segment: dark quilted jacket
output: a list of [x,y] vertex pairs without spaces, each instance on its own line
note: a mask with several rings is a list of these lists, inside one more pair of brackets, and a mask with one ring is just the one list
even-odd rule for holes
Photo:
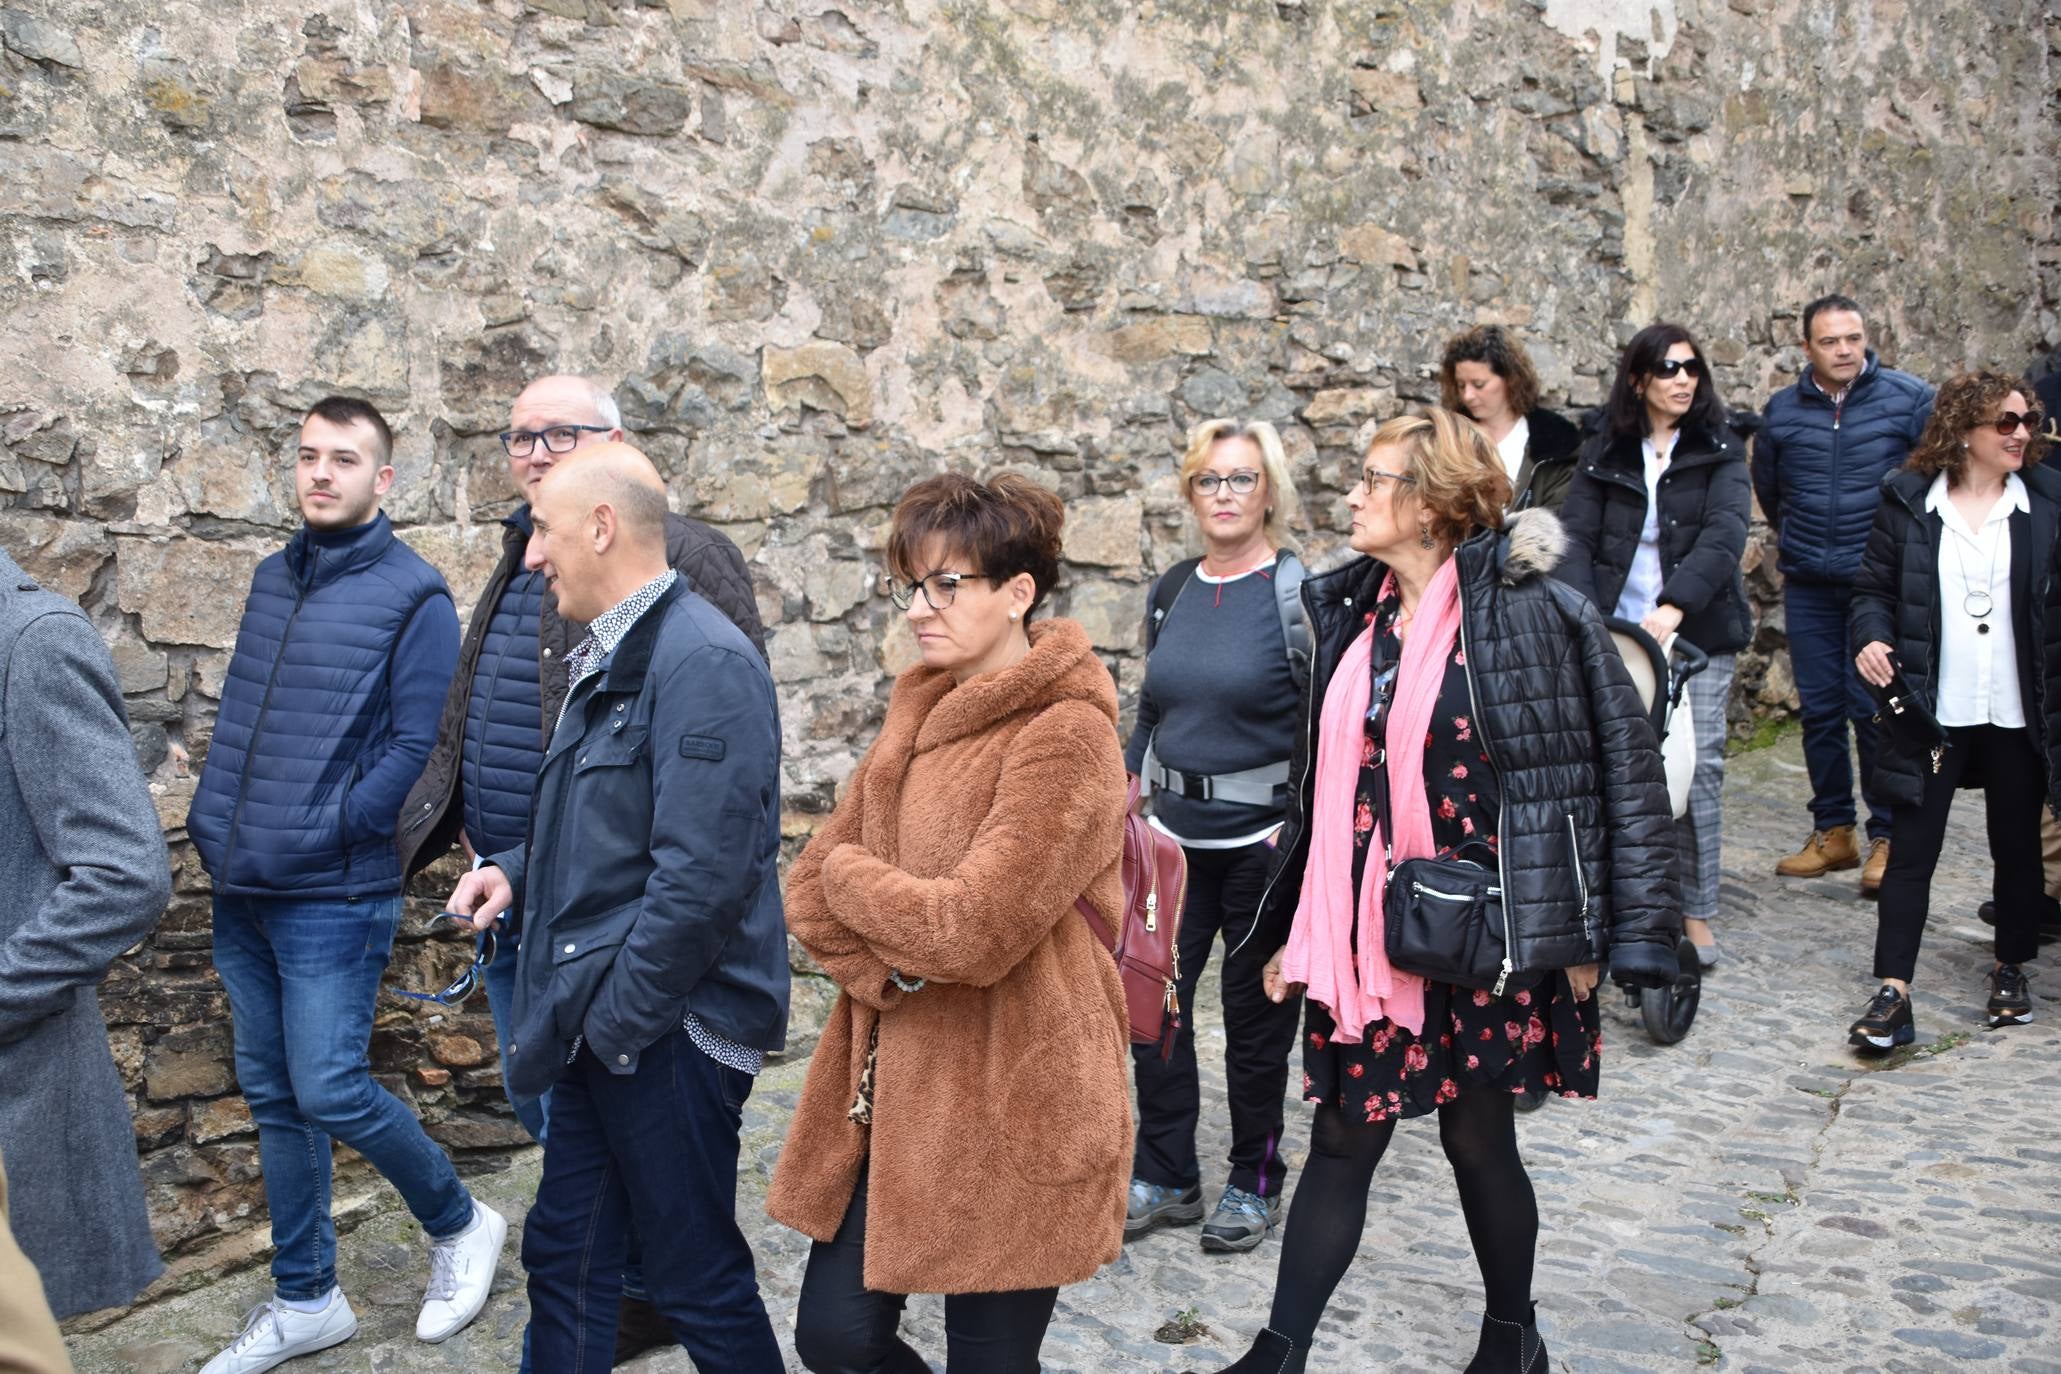
[[[1932,477],[1901,469],[1883,480],[1874,524],[1859,569],[1849,614],[1849,654],[1875,641],[1891,645],[1908,684],[1929,709],[1936,700],[1941,622],[1938,570],[1942,517],[1924,508]],[[2014,513],[2010,519],[2012,628],[2019,661],[2021,697],[2027,721],[2039,741],[2061,738],[2061,719],[2053,714],[2061,676],[2061,636],[2050,628],[2056,591],[2053,573],[2057,520],[2061,520],[2061,477],[2036,465],[2022,470],[2032,514]],[[1891,729],[1878,730],[1875,778],[1882,795],[1897,803],[1917,805],[1931,763],[1924,745]],[[2050,791],[2055,768],[2047,764]]]
[[[1732,653],[1745,646],[1753,629],[1741,568],[1750,518],[1750,482],[1741,442],[1728,431],[1713,435],[1686,428],[1658,485],[1659,549],[1663,581],[1658,601],[1682,609],[1681,637],[1710,654]],[[1562,510],[1569,550],[1556,576],[1582,592],[1607,615],[1616,608],[1636,553],[1647,507],[1641,441],[1633,437],[1607,438],[1598,434],[1585,447]]]
[[[1507,531],[1478,534],[1459,548],[1464,649],[1477,700],[1476,722],[1503,789],[1500,846],[1519,971],[1551,970],[1608,958],[1614,979],[1658,985],[1674,977],[1681,907],[1674,872],[1674,830],[1653,728],[1602,621],[1588,601],[1547,574],[1562,553],[1562,527],[1548,511],[1513,515]],[[1315,643],[1312,678],[1291,770],[1293,783],[1274,865],[1251,936],[1268,953],[1286,942],[1300,893],[1310,843],[1305,821],[1314,791],[1315,732],[1324,691],[1352,639],[1359,634],[1387,568],[1370,558],[1360,558],[1304,584],[1303,596]]]
[[[468,693],[461,744],[459,788],[465,832],[481,853],[497,852],[521,843],[526,833],[531,801],[546,742],[540,727],[542,704],[539,627],[547,592],[542,576],[525,568],[517,570],[496,602],[487,622],[474,671],[475,688]],[[509,518],[517,528],[526,528],[525,511]]]
[[1780,543],[1779,567],[1785,577],[1822,581],[1850,581],[1855,577],[1878,503],[1882,477],[1902,465],[1921,435],[1932,410],[1933,390],[1917,377],[1881,366],[1872,350],[1842,405],[1836,408],[1807,368],[1801,380],[1771,397],[1753,448],[1752,477],[1763,513],[1777,531]]
[[[407,797],[400,814],[400,848],[406,873],[412,874],[441,857],[458,839],[462,809],[456,805],[464,729],[493,612],[513,578],[522,570],[529,510],[526,505],[507,523],[501,559],[471,617],[434,749],[419,782]],[[694,590],[741,630],[764,659],[765,639],[749,571],[741,552],[731,540],[702,522],[675,514],[667,517],[667,560]],[[546,594],[538,623],[539,689],[538,748],[546,747],[568,689],[565,655],[586,635],[586,625],[561,619],[554,598]]]
[[1540,407],[1527,414],[1528,438],[1524,462],[1520,469],[1511,504],[1511,510],[1538,508],[1558,513],[1566,498],[1580,449],[1581,433],[1577,426],[1553,411]]
[[[393,831],[399,800],[417,780],[432,742],[433,705],[424,719],[395,719],[392,682],[399,673],[434,675],[426,691],[441,696],[449,683],[457,619],[441,575],[396,536],[384,515],[357,531],[316,534],[305,528],[257,567],[224,686],[214,733],[186,824],[216,891],[226,894],[320,899],[386,895],[400,891],[402,875]],[[406,662],[399,644],[417,615],[440,617],[441,663]]]

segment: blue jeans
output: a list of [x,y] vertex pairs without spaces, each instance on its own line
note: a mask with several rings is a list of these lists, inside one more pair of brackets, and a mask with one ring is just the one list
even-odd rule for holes
[[517,972],[518,942],[503,934],[495,958],[485,969],[483,981],[493,1021],[505,1094],[517,1119],[534,1140],[543,1144],[547,1131],[549,1094],[530,1098],[507,1088],[509,1020],[513,1013]]
[[785,1366],[761,1298],[751,1251],[734,1217],[741,1111],[754,1083],[750,1075],[720,1064],[694,1046],[683,1029],[675,1029],[643,1050],[635,1073],[616,1076],[585,1048],[551,1092],[551,1132],[537,1195],[526,1222],[522,1248],[531,1312],[521,1370],[563,1374],[607,1374],[613,1361],[619,1300],[632,1220],[643,1237],[649,1297],[702,1374],[784,1374]]
[[474,1203],[444,1151],[430,1140],[411,1111],[372,1079],[368,1052],[377,994],[401,914],[401,898],[308,901],[218,896],[214,900],[214,959],[231,1004],[238,1081],[259,1130],[260,1158],[276,1249],[271,1269],[280,1298],[319,1300],[336,1284],[336,1237],[330,1214],[332,1137],[366,1157],[393,1185],[432,1238],[449,1238],[471,1223]]
[[1848,733],[1850,724],[1859,756],[1861,791],[1870,812],[1866,830],[1869,840],[1889,837],[1892,803],[1878,795],[1874,785],[1876,747],[1875,706],[1855,668],[1848,649],[1847,616],[1853,593],[1852,584],[1791,580],[1784,586],[1785,618],[1792,670],[1800,699],[1805,760],[1813,791],[1811,806],[1815,830],[1854,825],[1857,819]]

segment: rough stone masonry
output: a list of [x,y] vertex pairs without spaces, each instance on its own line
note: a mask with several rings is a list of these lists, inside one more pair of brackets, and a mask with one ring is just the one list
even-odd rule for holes
[[[1170,471],[1183,427],[1211,414],[1254,414],[1282,426],[1308,507],[1307,544],[1320,557],[1338,547],[1338,502],[1365,422],[1435,397],[1434,358],[1448,333],[1483,320],[1521,329],[1559,406],[1598,402],[1622,339],[1658,313],[1699,330],[1727,399],[1751,407],[1798,369],[1797,305],[1839,287],[1871,306],[1879,345],[1901,366],[1937,378],[1976,361],[2022,368],[2061,342],[2054,207],[2058,22],[2038,0],[1945,6],[1906,0],[900,0],[248,0],[238,3],[0,0],[0,542],[36,576],[84,604],[108,637],[177,865],[179,896],[158,934],[120,963],[105,994],[173,1285],[264,1243],[254,1135],[233,1079],[225,1001],[210,966],[207,891],[182,829],[250,569],[293,525],[288,456],[304,405],[336,388],[370,396],[397,422],[400,476],[388,510],[469,607],[492,563],[512,497],[494,435],[521,380],[544,369],[588,371],[617,384],[629,426],[668,476],[674,503],[727,529],[751,559],[783,697],[789,835],[808,833],[881,719],[889,679],[913,651],[877,581],[888,508],[911,479],[939,468],[1027,470],[1066,495],[1070,568],[1057,610],[1081,619],[1133,691],[1145,578],[1183,554],[1187,527]],[[375,1036],[375,1063],[454,1149],[512,1145],[483,1007],[436,1021],[395,1005]],[[1740,677],[1740,714],[1790,703],[1772,571],[1758,542],[1746,562],[1768,614]],[[427,986],[454,951],[411,941],[394,974]],[[799,978],[798,1004],[821,1006],[822,981]]]

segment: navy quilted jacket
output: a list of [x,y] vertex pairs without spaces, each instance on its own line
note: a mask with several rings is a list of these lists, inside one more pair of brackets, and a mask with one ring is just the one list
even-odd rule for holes
[[393,895],[402,887],[394,834],[400,806],[429,756],[458,649],[458,621],[442,576],[396,536],[384,516],[344,532],[303,530],[256,569],[187,829],[218,892],[235,895],[330,899]]
[[[464,730],[461,742],[459,780],[465,830],[480,853],[495,853],[524,842],[535,780],[544,756],[545,734],[540,728],[542,709],[539,627],[547,589],[541,575],[518,568],[495,603],[480,643],[473,673],[474,690],[466,694]],[[503,522],[529,535],[526,507]]]
[[1881,365],[1872,350],[1842,405],[1836,408],[1808,369],[1797,383],[1775,394],[1766,407],[1763,426],[1755,440],[1751,474],[1762,511],[1779,534],[1779,568],[1784,576],[1806,580],[1850,582],[1857,576],[1878,506],[1883,477],[1903,463],[1921,435],[1932,410],[1933,390],[1919,378]]

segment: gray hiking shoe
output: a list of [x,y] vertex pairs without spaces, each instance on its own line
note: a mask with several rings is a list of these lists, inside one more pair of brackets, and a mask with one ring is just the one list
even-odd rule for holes
[[1185,1189],[1147,1183],[1134,1177],[1130,1184],[1124,1232],[1126,1241],[1135,1239],[1163,1226],[1190,1225],[1202,1219],[1204,1209],[1199,1184]]
[[1281,1197],[1264,1198],[1236,1187],[1227,1187],[1213,1214],[1201,1233],[1201,1245],[1204,1250],[1215,1252],[1249,1252],[1259,1245],[1278,1220],[1281,1209]]

